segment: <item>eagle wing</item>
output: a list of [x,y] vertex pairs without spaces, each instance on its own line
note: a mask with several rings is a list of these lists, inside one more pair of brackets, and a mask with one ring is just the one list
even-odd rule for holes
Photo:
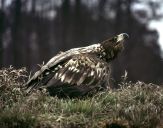
[[30,89],[30,90],[35,87],[45,86],[52,89],[52,88],[67,87],[74,87],[78,86],[83,87],[96,88],[94,87],[100,86],[105,83],[108,79],[110,70],[108,64],[104,61],[103,61],[93,54],[77,54],[72,56],[66,60],[64,62],[60,63],[51,69],[47,70],[44,72]]
[[79,85],[88,86],[95,86],[102,83],[108,76],[109,68],[107,63],[101,60],[94,55],[84,54],[77,54],[79,55],[74,55],[72,58],[67,61],[62,65],[58,65],[54,70],[56,70],[56,72],[54,71],[55,73],[51,80],[50,79],[46,86],[58,86],[64,84],[70,85],[73,86],[81,86]]
[[[74,48],[64,52],[61,52],[52,58],[43,66],[42,67],[42,68],[33,75],[25,84],[26,87],[31,88],[33,85],[33,87],[37,85],[39,85],[35,83],[38,82],[41,77],[49,70],[53,69],[58,65],[65,62],[71,58],[72,58],[72,56],[84,53],[95,53],[100,51],[101,49],[101,45],[99,44],[93,44],[95,45],[91,45],[86,47]],[[30,89],[27,90],[28,93],[28,90],[32,90]]]

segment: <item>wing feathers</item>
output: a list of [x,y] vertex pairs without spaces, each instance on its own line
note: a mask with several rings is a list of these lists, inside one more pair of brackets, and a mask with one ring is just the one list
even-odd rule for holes
[[104,76],[107,75],[106,70],[108,70],[108,64],[105,62],[101,60],[94,55],[82,54],[77,54],[79,55],[75,55],[68,60],[52,69],[45,72],[39,82],[40,83],[47,86],[48,87],[57,87],[65,85],[72,86],[82,86],[80,85],[87,86],[96,86],[104,81],[105,81]]
[[[102,79],[104,75],[103,71],[107,69],[105,68],[107,64],[104,62],[100,60],[96,60],[98,59],[94,56],[84,55],[76,55],[66,62],[56,73],[54,78],[52,78],[57,80],[53,81],[53,86],[60,86],[55,84],[59,81],[60,83],[61,84],[66,84],[66,83],[73,86],[77,86],[84,85],[89,86],[93,84],[94,84],[95,87],[99,82],[100,80],[103,81]],[[50,85],[52,86],[52,82]]]

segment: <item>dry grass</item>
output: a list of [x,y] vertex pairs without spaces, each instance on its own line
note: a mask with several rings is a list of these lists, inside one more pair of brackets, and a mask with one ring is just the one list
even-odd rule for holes
[[101,92],[90,98],[78,99],[59,99],[56,97],[51,97],[45,92],[38,91],[29,96],[26,96],[23,86],[27,77],[27,73],[25,68],[15,70],[11,67],[0,70],[0,127],[3,128],[34,128],[32,127],[39,128],[84,128],[82,127],[89,128],[96,128],[100,127],[107,128],[151,128],[162,127],[161,120],[163,113],[163,88],[156,85],[150,84],[146,84],[142,82],[133,83],[131,82],[126,82],[126,76],[120,84],[121,88],[117,90],[112,90],[104,92]]

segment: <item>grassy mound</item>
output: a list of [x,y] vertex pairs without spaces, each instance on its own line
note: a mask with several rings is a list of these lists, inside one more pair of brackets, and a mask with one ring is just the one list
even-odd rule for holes
[[101,92],[90,98],[78,99],[60,99],[56,97],[50,97],[47,92],[43,90],[34,92],[32,95],[28,96],[25,93],[23,85],[27,77],[27,73],[25,68],[15,70],[13,67],[5,68],[0,71],[0,127],[3,128],[68,128],[81,128],[85,127],[96,128],[131,128],[150,128],[163,127],[162,123],[163,107],[163,88],[156,85],[150,84],[146,84],[142,82],[137,82],[135,83],[122,81],[120,84],[121,88],[116,90],[112,90],[104,92]]

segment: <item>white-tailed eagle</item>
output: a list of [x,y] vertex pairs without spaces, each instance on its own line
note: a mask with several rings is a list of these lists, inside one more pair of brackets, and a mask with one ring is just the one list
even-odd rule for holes
[[120,53],[123,49],[123,43],[126,38],[128,38],[128,34],[124,33],[122,33],[106,40],[100,43],[94,44],[86,47],[74,48],[64,52],[61,52],[55,56],[46,64],[38,71],[33,75],[26,84],[27,88],[27,93],[31,92],[35,89],[37,89],[41,87],[46,87],[50,94],[50,95],[54,96],[56,95],[59,97],[75,97],[87,95],[90,92],[108,88],[109,84],[110,73],[110,69],[109,62],[116,58],[119,52]]

